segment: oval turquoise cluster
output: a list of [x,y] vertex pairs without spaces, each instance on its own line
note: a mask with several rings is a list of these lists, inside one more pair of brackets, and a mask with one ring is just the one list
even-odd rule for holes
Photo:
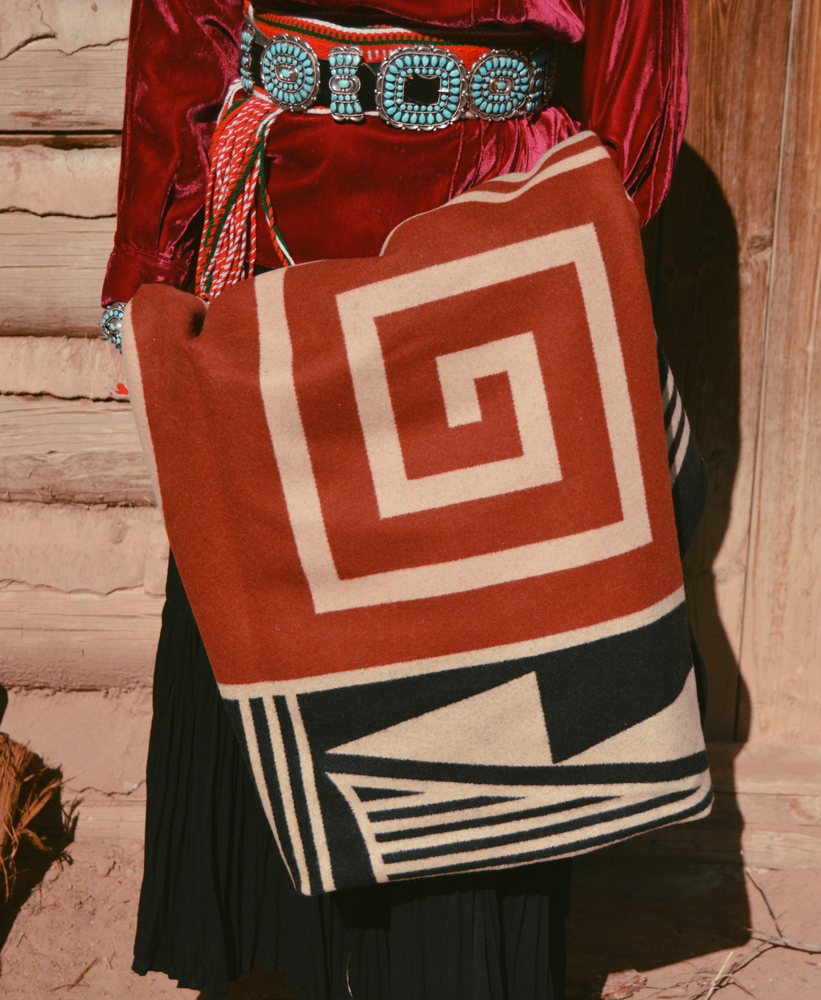
[[330,111],[336,121],[360,121],[365,116],[358,95],[361,85],[357,72],[363,57],[362,50],[355,46],[345,47],[337,46],[330,50],[328,60],[331,73],[329,88],[331,92]]
[[263,84],[268,95],[273,102],[288,110],[302,110],[314,102],[319,88],[319,69],[316,57],[311,49],[298,38],[283,35],[274,39],[264,52],[261,63],[261,72]]
[[252,57],[251,48],[255,35],[255,25],[247,19],[245,19],[241,34],[241,52],[239,74],[241,83],[246,91],[250,93],[253,89],[254,85]]
[[[411,52],[406,51],[394,53],[383,62],[377,86],[377,105],[384,120],[399,127],[431,130],[446,127],[459,117],[463,106],[463,83],[465,71],[461,60],[444,50],[418,46]],[[421,104],[405,100],[404,93],[406,81],[415,75],[426,79],[439,78],[439,93],[437,103]]]
[[520,113],[525,106],[531,91],[531,71],[529,62],[516,52],[490,52],[475,63],[469,79],[469,106],[481,118],[501,120]]

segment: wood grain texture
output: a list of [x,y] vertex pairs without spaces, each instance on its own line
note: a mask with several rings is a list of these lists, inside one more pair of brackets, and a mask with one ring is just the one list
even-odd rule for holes
[[750,565],[742,647],[742,668],[749,687],[749,697],[742,705],[742,732],[761,742],[821,742],[821,355],[821,25],[821,0],[796,0],[784,127],[772,285],[763,380],[761,434],[758,447]]
[[117,592],[104,596],[86,593],[70,593],[9,583],[0,590],[0,678],[4,685],[61,690],[94,690],[104,688],[123,688],[150,684],[160,627],[160,619],[164,598],[146,594],[142,588]]
[[756,867],[775,869],[821,869],[821,830],[763,827],[747,826],[741,831],[708,825],[708,820],[697,823],[667,827],[651,834],[646,834],[604,850],[609,856],[632,857],[663,857],[683,859],[700,862],[717,862],[737,866],[744,864]]
[[37,132],[39,133],[10,133],[0,134],[0,148],[7,147],[13,147],[17,148],[33,144],[61,150],[115,148],[121,148],[121,133],[89,133],[81,132],[59,133]]
[[66,401],[45,397],[32,398],[3,395],[0,399],[0,500],[21,501],[122,504],[148,506],[154,503],[153,493],[129,404],[112,402]]
[[739,674],[737,664],[740,649],[764,333],[778,165],[778,150],[788,49],[791,0],[698,0],[691,4],[690,84],[691,101],[686,140],[670,195],[660,215],[652,291],[658,330],[677,380],[710,477],[710,492],[703,522],[685,566],[691,619],[711,677],[706,731],[710,739],[734,739]]
[[0,334],[69,334],[86,336],[99,334],[100,294],[106,266],[113,244],[115,219],[78,219],[55,216],[43,218],[24,212],[0,213]]
[[119,507],[32,503],[0,503],[0,580],[10,580],[67,591],[84,591],[103,594],[141,586],[149,593],[163,595],[168,565],[168,544],[160,511],[149,507]]
[[695,823],[687,823],[661,829],[608,849],[612,853],[630,856],[661,856],[771,868],[821,868],[821,746],[780,746],[720,742],[706,744],[714,786],[715,803],[710,816]]
[[42,12],[35,0],[5,0],[0,7],[0,59],[6,58],[12,52],[33,38],[47,36],[53,32],[42,22]]
[[35,131],[118,131],[122,128],[126,59],[126,42],[79,50],[70,55],[60,51],[58,42],[54,37],[32,42],[0,61],[0,131],[12,132]]
[[117,188],[120,157],[118,148],[92,148],[63,150],[36,144],[21,146],[0,145],[0,212],[15,208],[39,215],[62,215],[83,218],[96,218],[116,215]]
[[734,792],[760,795],[777,794],[811,796],[821,796],[821,745],[800,746],[729,742],[708,742],[707,748],[714,791],[722,793]]
[[144,843],[145,833],[146,801],[144,796],[109,796],[91,793],[84,795],[76,806],[77,824],[75,832],[75,841],[81,843],[90,842],[103,844]]
[[127,39],[129,26],[130,0],[37,0],[37,4],[42,12],[42,20],[54,34],[61,51],[69,54],[86,47],[106,45],[113,41]]
[[[818,823],[808,823],[800,816],[792,818],[787,805],[790,796],[776,796],[750,791],[739,795],[740,813],[746,823],[742,829],[728,793],[719,792],[717,804],[710,818],[695,824],[681,824],[630,840],[606,850],[612,855],[673,857],[712,862],[741,863],[768,868],[821,868],[821,830],[811,828]],[[137,793],[129,796],[106,797],[90,796],[86,800],[85,828],[82,808],[78,833],[82,839],[102,839],[110,832],[116,835],[135,836],[142,832],[139,823],[145,807],[143,798]],[[741,763],[753,787],[760,785],[751,767],[755,762],[768,774],[786,766],[785,779],[805,783],[804,767],[808,759],[792,760],[798,771],[794,775],[790,773],[791,759],[788,747],[759,747],[754,760]],[[817,776],[821,774],[821,748],[807,748],[811,753]],[[739,757],[739,745],[727,748],[720,745],[718,755],[730,751],[730,759]],[[708,753],[712,762],[716,757],[716,747],[708,743]],[[722,807],[729,806],[730,814]]]
[[103,338],[33,337],[8,337],[0,337],[0,393],[27,395],[45,394],[66,399],[83,397],[93,400],[110,400],[109,389],[124,381],[121,355]]

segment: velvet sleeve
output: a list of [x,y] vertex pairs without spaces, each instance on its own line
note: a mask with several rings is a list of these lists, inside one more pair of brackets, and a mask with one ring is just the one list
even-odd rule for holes
[[585,7],[585,54],[583,70],[582,126],[593,130],[610,149],[628,190],[637,205],[643,224],[657,211],[669,187],[686,120],[688,94],[687,77],[688,18],[686,0],[587,0]]
[[102,303],[130,299],[142,283],[162,283],[184,287],[193,269],[207,179],[207,157],[211,134],[229,82],[236,75],[243,0],[133,0],[130,29],[116,235],[103,286]]

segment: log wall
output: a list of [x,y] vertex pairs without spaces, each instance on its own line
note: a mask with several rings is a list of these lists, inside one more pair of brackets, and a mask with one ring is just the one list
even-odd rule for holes
[[154,500],[128,403],[114,401],[109,392],[123,377],[118,354],[98,336],[100,285],[114,234],[129,0],[7,0],[0,15],[0,678],[3,685],[75,690],[150,685],[167,564],[167,540]]
[[[677,377],[711,477],[706,517],[685,566],[692,619],[711,674],[709,738],[821,745],[821,419],[817,346],[821,309],[821,115],[821,0],[691,0],[691,109],[685,144],[669,199],[644,236],[658,330]],[[7,0],[0,16],[0,394],[0,594],[0,627],[4,632],[0,682],[54,686],[148,683],[157,629],[166,550],[127,403],[110,400],[107,389],[121,379],[117,356],[97,335],[99,288],[113,233],[129,0]]]

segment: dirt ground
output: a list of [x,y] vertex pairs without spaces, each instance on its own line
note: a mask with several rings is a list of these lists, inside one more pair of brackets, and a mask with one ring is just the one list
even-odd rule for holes
[[[747,927],[772,935],[776,929],[761,895],[741,869],[725,866],[655,860],[631,861],[592,856],[575,862],[568,1000],[592,1000],[601,996],[608,974],[638,969],[635,985],[610,990],[610,1000],[694,1000],[705,995],[729,954],[727,968],[755,951]],[[74,1000],[159,1000],[165,998],[208,1000],[195,992],[179,989],[162,974],[141,978],[129,971],[141,872],[141,848],[135,845],[122,846],[80,843],[70,846],[71,863],[53,862],[17,912],[7,912],[0,926],[0,996],[9,1000],[43,1000],[64,997]],[[759,1000],[819,1000],[821,996],[821,955],[777,948],[759,956],[737,974],[736,981],[712,994],[723,1000],[739,1000],[751,994]],[[821,943],[821,870],[766,871],[752,871],[771,901],[785,937],[811,943]],[[259,971],[233,988],[231,1000],[292,1000],[282,974],[274,976]]]

